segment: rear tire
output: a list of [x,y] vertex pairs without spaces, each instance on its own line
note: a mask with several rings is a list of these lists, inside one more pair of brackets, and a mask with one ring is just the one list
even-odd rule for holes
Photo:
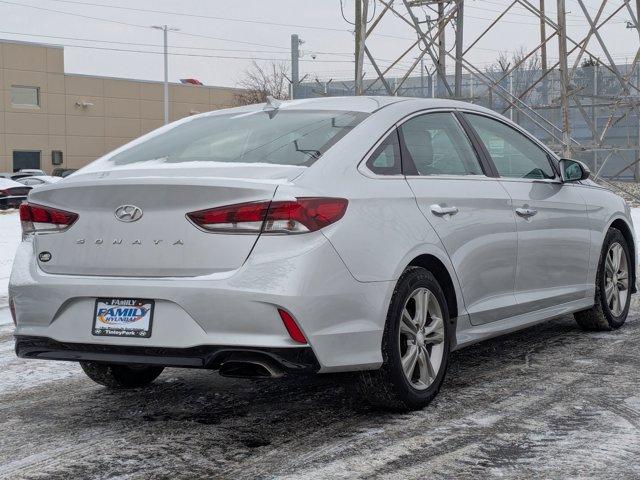
[[388,409],[403,411],[420,409],[428,405],[437,394],[444,379],[447,368],[453,330],[444,294],[436,278],[426,269],[419,267],[408,267],[398,281],[389,306],[382,344],[383,364],[379,370],[360,372],[357,387],[359,392],[368,403]]
[[91,362],[79,362],[84,372],[90,379],[99,384],[114,389],[119,389],[136,388],[146,386],[150,384],[161,374],[164,369],[162,366],[134,366],[110,364],[106,364]]
[[619,229],[611,228],[605,237],[597,271],[595,290],[595,302],[593,307],[587,310],[574,313],[574,317],[579,326],[584,330],[597,331],[607,331],[619,328],[625,323],[629,308],[631,296],[632,266],[632,261],[627,242]]

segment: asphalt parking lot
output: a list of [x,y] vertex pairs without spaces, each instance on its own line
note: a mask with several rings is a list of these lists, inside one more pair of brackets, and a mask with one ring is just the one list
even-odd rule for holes
[[588,333],[580,331],[569,316],[454,353],[445,387],[435,402],[423,411],[405,414],[384,413],[367,407],[346,388],[350,377],[323,376],[302,380],[229,380],[207,371],[169,369],[147,390],[109,391],[87,380],[76,364],[20,360],[13,355],[12,326],[0,325],[0,461],[1,478],[328,478],[640,478],[640,351],[640,317],[636,300],[627,325],[616,332]]

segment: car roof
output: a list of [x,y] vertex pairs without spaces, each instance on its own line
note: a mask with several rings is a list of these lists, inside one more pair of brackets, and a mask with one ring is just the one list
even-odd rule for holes
[[[404,102],[407,107],[415,107],[415,110],[435,108],[460,108],[490,112],[489,110],[470,103],[448,99],[438,98],[426,98],[391,96],[343,96],[341,97],[325,97],[283,101],[278,103],[278,108],[284,110],[334,110],[355,111],[367,113],[372,113],[386,106],[400,102]],[[265,104],[259,104],[261,108]]]
[[7,178],[1,177],[0,178],[0,188],[5,189],[3,188],[21,187],[25,187],[25,185],[23,184]]

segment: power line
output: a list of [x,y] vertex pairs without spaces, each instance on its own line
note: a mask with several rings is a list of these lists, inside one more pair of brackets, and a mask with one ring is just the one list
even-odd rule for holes
[[[6,0],[0,0],[0,3],[16,6],[30,8],[43,11],[99,21],[121,25],[148,30],[150,27],[147,25],[143,25],[125,22],[109,19],[76,13],[56,10],[38,6],[13,2]],[[184,32],[174,32],[176,34],[200,38],[205,38],[229,42],[251,45],[288,50],[286,47],[258,43],[211,36]]]
[[347,29],[343,29],[332,27],[317,26],[298,24],[291,24],[267,21],[244,19],[197,14],[173,11],[169,11],[150,9],[103,4],[72,0],[49,0],[55,2],[71,4],[76,4],[84,6],[91,6],[147,13],[153,13],[182,16],[186,17],[208,19],[234,22],[265,25],[292,28],[299,28],[349,33]]
[[[174,56],[205,58],[212,58],[242,60],[280,61],[287,61],[287,58],[271,58],[249,57],[226,55],[216,55],[194,54],[170,52],[169,55]],[[67,44],[59,44],[62,46],[69,48],[80,48],[97,50],[114,51],[132,53],[152,54],[163,55],[163,52],[159,51],[155,51],[131,49],[81,45]],[[316,59],[314,60],[300,59],[300,61],[319,63],[353,63],[353,60],[320,60]]]
[[[100,43],[106,43],[120,45],[142,46],[149,47],[162,47],[162,44],[143,43],[108,40],[93,39],[78,37],[72,37],[49,35],[37,33],[37,34],[7,31],[0,30],[0,33],[23,36],[34,37],[40,37],[53,39],[72,40]],[[190,49],[196,50],[215,51],[245,52],[258,53],[273,53],[280,54],[286,52],[267,50],[243,49],[232,49],[222,48],[206,47],[188,46],[172,45],[171,48]],[[329,52],[321,52],[325,54]]]

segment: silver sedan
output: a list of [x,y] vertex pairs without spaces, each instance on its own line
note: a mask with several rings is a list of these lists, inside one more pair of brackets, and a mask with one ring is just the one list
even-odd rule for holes
[[357,388],[370,402],[398,409],[421,408],[430,402],[443,382],[451,350],[572,312],[581,328],[608,331],[623,326],[635,288],[636,256],[630,209],[620,197],[589,180],[589,170],[580,162],[560,158],[520,127],[491,111],[463,102],[387,97],[351,97],[267,103],[192,116],[159,129],[108,154],[60,183],[34,189],[20,209],[24,238],[17,255],[10,284],[10,304],[16,320],[16,351],[20,357],[78,361],[91,379],[110,387],[138,387],[152,382],[166,366],[209,368],[229,376],[256,377],[355,371]]

